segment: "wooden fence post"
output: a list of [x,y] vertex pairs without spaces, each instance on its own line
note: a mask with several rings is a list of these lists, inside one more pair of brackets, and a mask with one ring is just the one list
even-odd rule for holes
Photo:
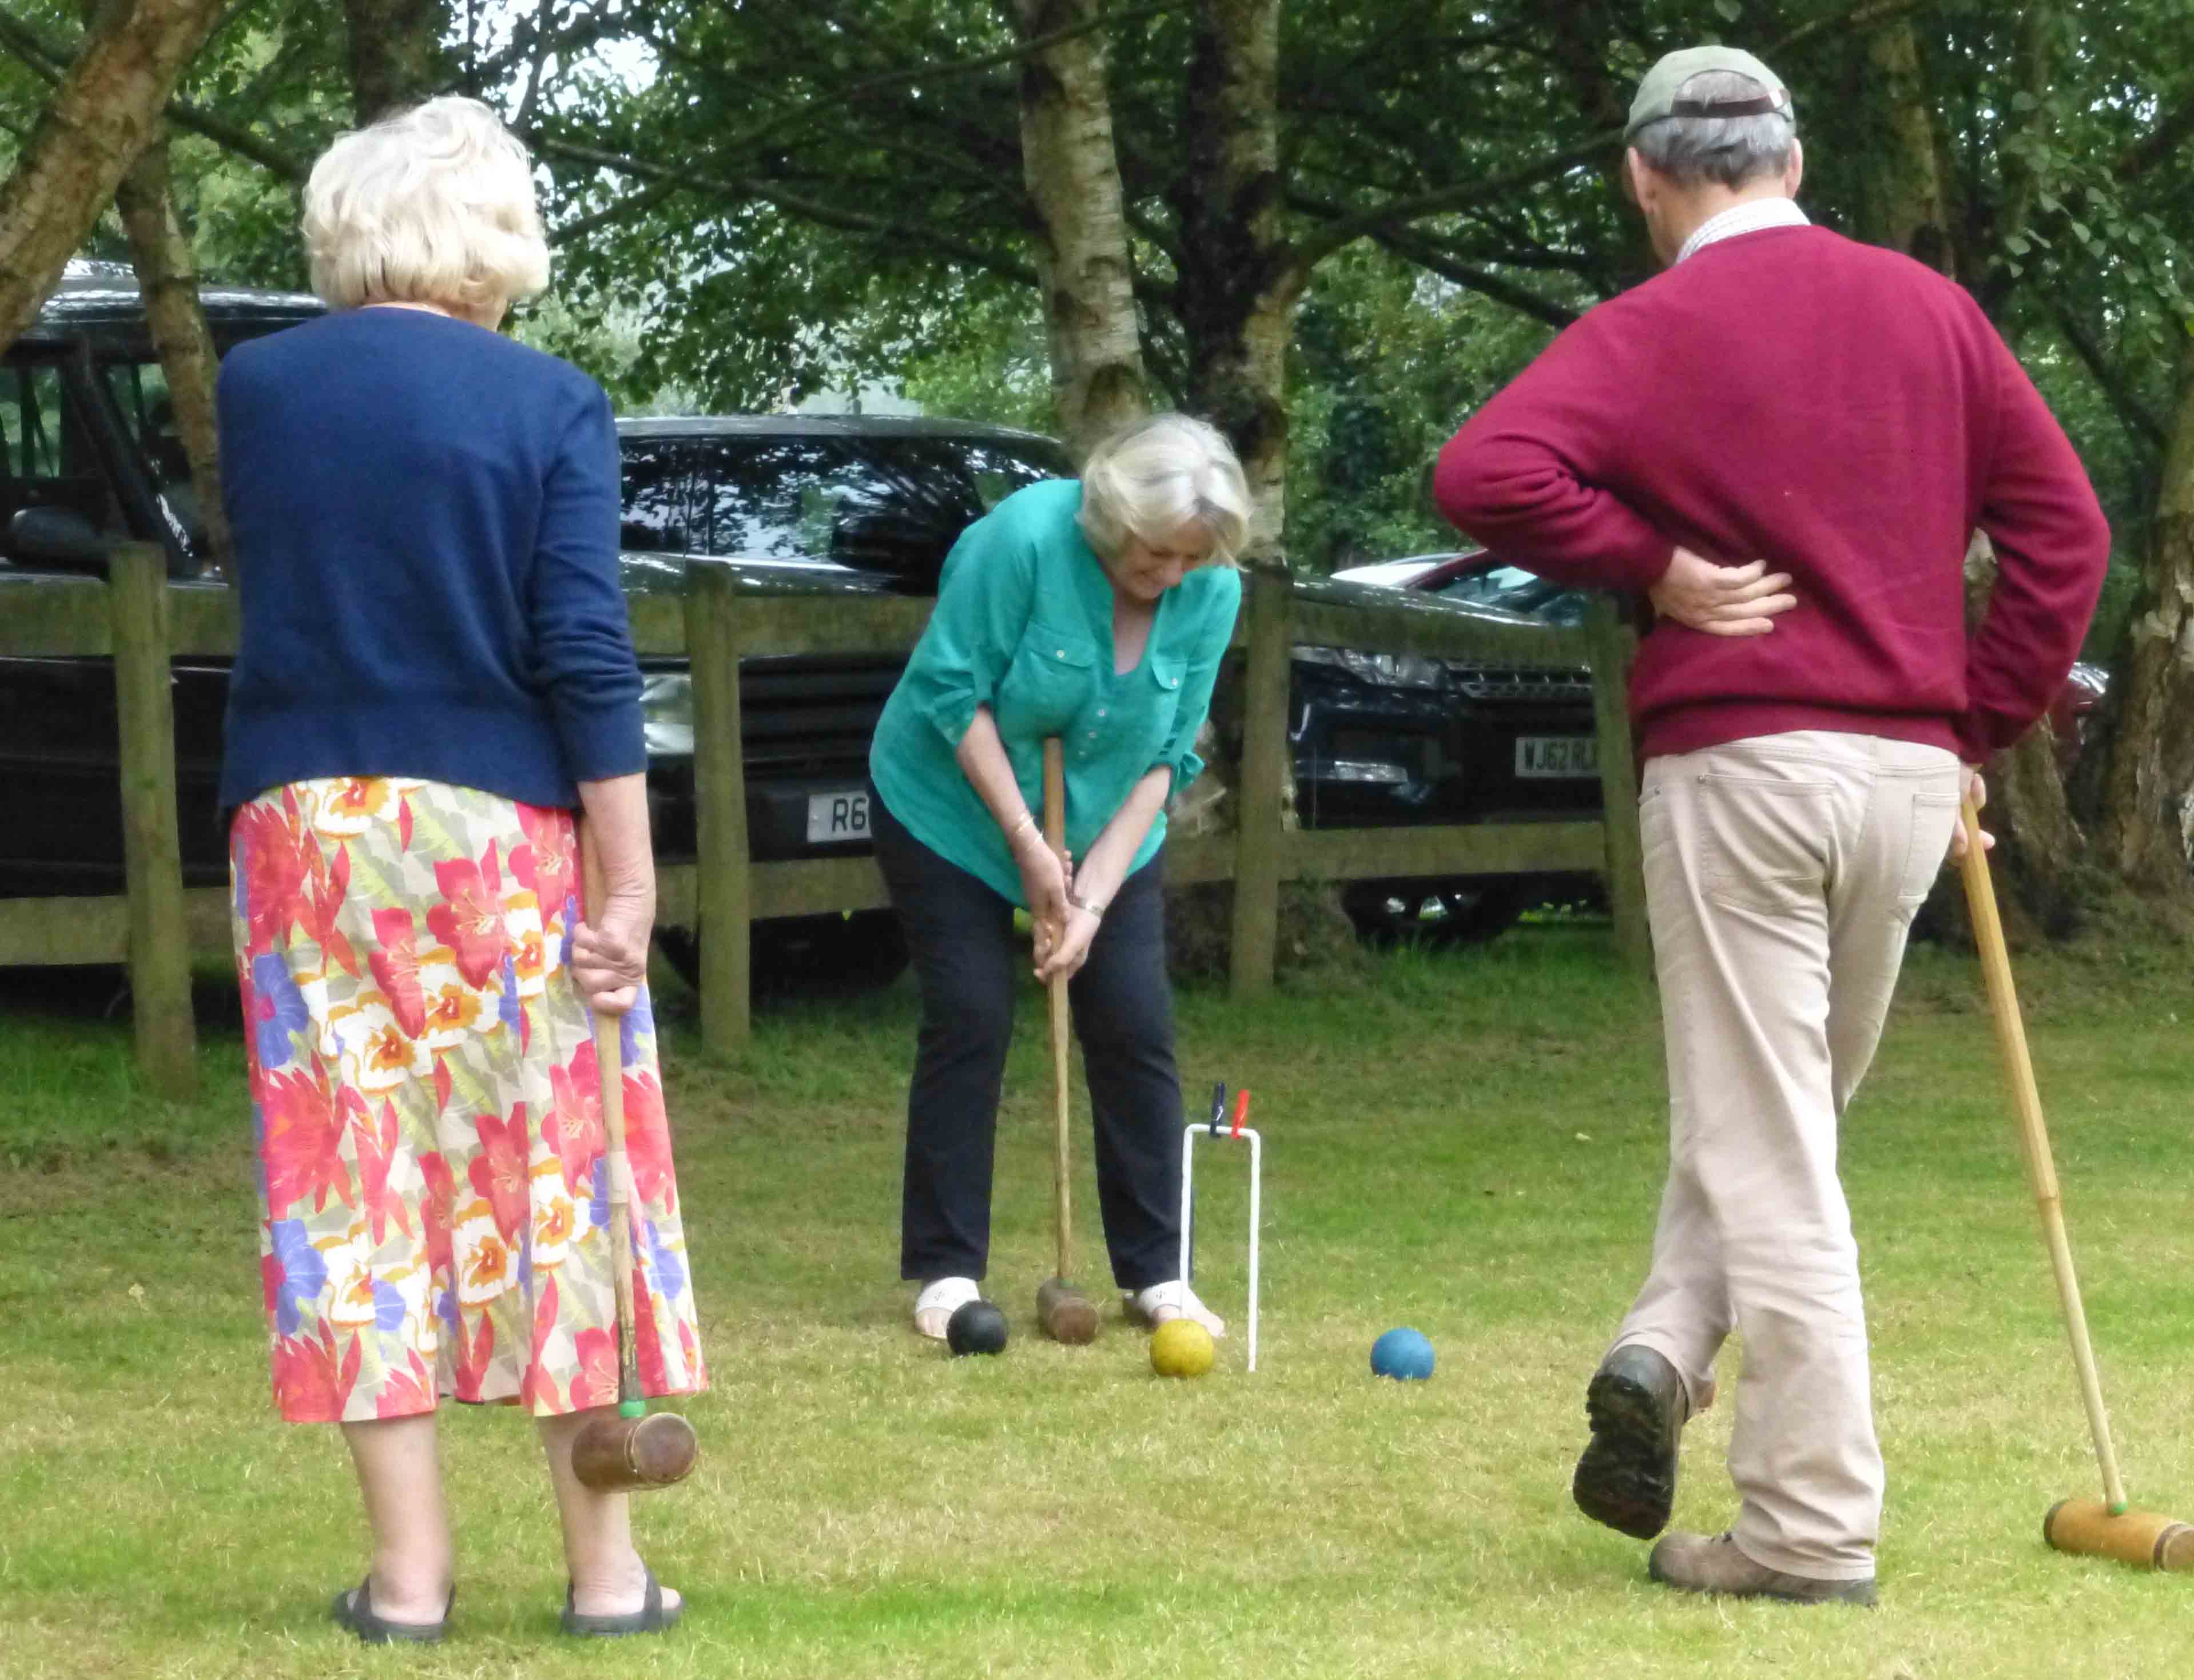
[[131,544],[117,548],[111,561],[108,595],[116,694],[128,909],[128,956],[135,1049],[139,1067],[154,1090],[169,1100],[187,1101],[197,1093],[188,935],[185,919],[175,790],[174,717],[166,618],[166,555],[155,545]]
[[1268,994],[1274,981],[1282,849],[1284,843],[1283,797],[1289,768],[1288,733],[1292,576],[1286,570],[1258,568],[1249,578],[1243,735],[1239,780],[1231,945],[1231,995],[1238,999]]
[[739,686],[740,637],[732,577],[725,567],[693,564],[686,571],[686,624],[693,705],[697,812],[697,935],[699,943],[701,1033],[704,1049],[725,1054],[745,1046],[750,1033],[750,950],[751,894]]
[[1617,951],[1625,964],[1651,972],[1652,952],[1644,889],[1636,765],[1628,709],[1628,675],[1637,642],[1634,632],[1620,620],[1611,597],[1598,594],[1594,600],[1587,625],[1594,647],[1591,659],[1606,849],[1605,872]]

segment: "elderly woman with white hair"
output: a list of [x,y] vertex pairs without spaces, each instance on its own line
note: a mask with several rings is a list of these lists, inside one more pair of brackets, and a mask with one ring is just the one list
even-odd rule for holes
[[[509,302],[545,285],[548,263],[525,150],[478,101],[445,97],[339,138],[311,173],[303,222],[315,285],[335,312],[230,351],[217,387],[225,497],[236,543],[242,628],[227,710],[221,803],[230,812],[234,929],[262,1192],[261,1264],[278,1407],[285,1419],[341,1424],[374,1539],[369,1574],[334,1600],[335,1619],[370,1643],[439,1639],[455,1594],[434,1427],[438,1398],[524,1405],[539,1425],[570,1566],[563,1624],[572,1634],[611,1635],[665,1628],[680,1609],[634,1551],[624,1495],[593,1492],[572,1473],[572,1441],[617,1395],[604,1128],[589,1006],[620,1014],[635,1216],[635,1333],[643,1386],[655,1395],[694,1392],[705,1382],[644,980],[654,896],[637,667],[618,581],[619,459],[608,401],[593,380],[495,331]],[[582,920],[574,813],[583,809],[607,888]]]
[[[922,1334],[939,1338],[956,1309],[979,1297],[987,1260],[995,1125],[1023,958],[1013,911],[1031,912],[1037,979],[1066,978],[1094,1109],[1100,1204],[1112,1272],[1129,1317],[1148,1325],[1186,1315],[1219,1335],[1225,1329],[1179,1275],[1180,1115],[1163,937],[1162,851],[1167,800],[1203,768],[1194,749],[1242,593],[1232,559],[1245,537],[1249,504],[1242,470],[1224,439],[1200,421],[1163,414],[1123,427],[1091,452],[1080,480],[1046,481],[1009,496],[963,534],[947,559],[935,612],[881,719],[870,758],[875,848],[920,981],[922,1013],[909,1103],[902,1220],[901,1276],[919,1284],[913,1319]],[[1045,843],[1040,824],[1043,741],[1064,740],[1066,864]]]

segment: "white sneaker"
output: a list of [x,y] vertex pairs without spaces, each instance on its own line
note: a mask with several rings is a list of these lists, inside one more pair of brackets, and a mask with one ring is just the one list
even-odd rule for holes
[[1226,1336],[1225,1321],[1210,1310],[1184,1280],[1175,1280],[1149,1286],[1140,1291],[1123,1292],[1123,1308],[1129,1318],[1152,1329],[1173,1318],[1187,1317],[1202,1325],[1215,1338]]
[[913,1310],[914,1326],[920,1334],[932,1339],[945,1340],[950,1318],[962,1304],[982,1298],[980,1286],[975,1280],[963,1276],[948,1276],[928,1283],[916,1296]]

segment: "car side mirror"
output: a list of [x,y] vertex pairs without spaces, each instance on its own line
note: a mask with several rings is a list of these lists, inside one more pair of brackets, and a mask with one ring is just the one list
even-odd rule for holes
[[18,562],[38,567],[105,574],[115,543],[81,514],[71,509],[52,506],[35,506],[20,509],[9,520],[6,544],[9,556]]

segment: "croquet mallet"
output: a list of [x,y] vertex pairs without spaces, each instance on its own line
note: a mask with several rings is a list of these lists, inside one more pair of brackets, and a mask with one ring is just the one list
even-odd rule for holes
[[[597,1418],[584,1426],[572,1441],[571,1459],[574,1474],[588,1488],[604,1493],[637,1491],[669,1486],[686,1477],[698,1460],[698,1440],[690,1422],[675,1412],[648,1413],[639,1378],[635,1312],[630,1201],[632,1180],[627,1150],[623,1097],[622,1015],[595,1010],[592,1019],[606,1142],[606,1163],[618,1350],[618,1404],[617,1416]],[[601,865],[584,824],[580,826],[585,902],[590,914],[599,914],[606,901]]]
[[[1054,1095],[1054,1200],[1056,1251],[1054,1274],[1040,1286],[1037,1299],[1037,1319],[1046,1335],[1064,1344],[1085,1345],[1095,1339],[1100,1319],[1094,1303],[1069,1280],[1071,1268],[1069,1018],[1068,979],[1061,975],[1048,981],[1049,1025]],[[1044,840],[1065,866],[1063,745],[1052,737],[1043,743]],[[1054,941],[1064,935],[1062,928],[1053,932]]]
[[2053,1268],[2075,1366],[2104,1486],[2104,1499],[2066,1499],[2050,1508],[2042,1531],[2048,1545],[2060,1551],[2111,1558],[2146,1568],[2194,1571],[2194,1528],[2162,1515],[2129,1509],[2113,1447],[2063,1216],[2059,1190],[2023,1027],[1975,805],[1967,798],[1959,814],[1967,840],[1961,869],[1972,921],[2005,1069],[2011,1085],[2026,1165]]

